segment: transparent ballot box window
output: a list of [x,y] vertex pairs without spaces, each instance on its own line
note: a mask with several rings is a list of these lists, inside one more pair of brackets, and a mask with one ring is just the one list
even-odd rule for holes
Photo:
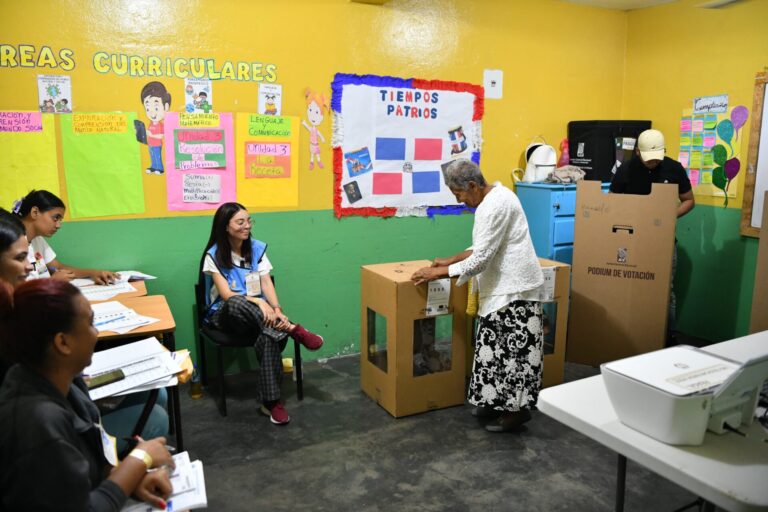
[[367,348],[368,360],[373,364],[386,373],[387,371],[387,323],[386,318],[368,307],[367,312]]
[[417,377],[451,370],[452,358],[452,331],[453,315],[442,315],[438,316],[414,320],[413,343],[413,376]]
[[544,335],[543,352],[546,355],[555,353],[557,314],[557,303],[553,302],[542,304],[543,320],[543,331]]

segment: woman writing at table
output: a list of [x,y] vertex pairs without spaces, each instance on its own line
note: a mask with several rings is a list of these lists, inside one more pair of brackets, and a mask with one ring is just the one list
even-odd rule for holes
[[119,277],[115,272],[93,269],[82,269],[67,265],[56,259],[56,254],[44,238],[51,238],[60,228],[65,212],[65,206],[61,199],[50,192],[43,190],[33,190],[14,205],[14,212],[21,218],[26,230],[26,234],[30,244],[29,258],[34,267],[30,275],[30,279],[51,277],[58,279],[69,281],[76,278],[90,278],[97,284],[101,285],[114,283]]
[[142,442],[118,465],[113,441],[102,429],[98,410],[89,397],[87,388],[80,374],[90,364],[97,337],[90,305],[77,288],[66,282],[45,279],[26,282],[14,289],[0,282],[0,348],[9,360],[17,362],[8,372],[0,390],[0,510],[65,511],[119,511],[130,494],[162,510],[172,490],[167,472],[148,470],[174,464],[162,437]]
[[251,220],[248,211],[240,203],[224,203],[216,210],[209,239],[203,256],[202,271],[205,275],[207,308],[205,321],[216,328],[235,335],[252,337],[260,365],[259,372],[259,392],[262,403],[260,412],[269,417],[272,423],[278,425],[286,424],[291,420],[280,399],[280,386],[283,374],[281,354],[289,335],[312,351],[322,347],[323,338],[290,321],[283,312],[270,273],[272,266],[266,255],[267,244],[251,238]]
[[458,285],[476,277],[479,291],[478,327],[473,366],[468,401],[477,407],[472,413],[479,417],[495,417],[496,421],[485,426],[489,432],[506,432],[514,430],[531,419],[530,409],[536,404],[541,382],[543,337],[541,304],[537,301],[539,288],[545,281],[531,241],[525,216],[517,196],[501,184],[488,185],[477,164],[462,158],[449,165],[445,173],[445,182],[458,201],[476,209],[472,235],[472,248],[452,257],[435,259],[432,266],[417,270],[411,278],[417,284],[450,276],[459,276]]

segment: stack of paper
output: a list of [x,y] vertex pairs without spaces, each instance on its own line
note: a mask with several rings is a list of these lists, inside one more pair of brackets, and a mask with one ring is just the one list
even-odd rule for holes
[[[192,510],[207,507],[207,498],[204,478],[203,465],[200,460],[190,461],[188,452],[183,452],[174,456],[175,469],[170,476],[173,491],[167,502],[167,510],[177,511],[182,510]],[[139,502],[130,498],[122,509],[123,512],[149,512],[159,510],[145,503]]]
[[116,332],[120,334],[124,334],[138,327],[155,323],[161,321],[158,319],[140,315],[133,310],[116,301],[91,304],[94,315],[94,326],[99,332],[108,331]]
[[[151,280],[156,278],[156,277],[137,271],[121,271],[117,272],[119,278],[116,283],[121,283],[131,281]],[[87,278],[78,278],[71,281],[71,284],[80,287],[94,286],[95,282],[91,279]]]
[[179,364],[175,361],[171,353],[166,350],[156,338],[152,337],[141,341],[128,344],[112,349],[93,353],[91,365],[84,369],[84,376],[91,377],[121,369],[125,375],[124,379],[89,391],[92,401],[111,396],[129,394],[150,389],[164,387],[176,384],[175,375],[181,371]]
[[[82,294],[91,302],[108,300],[121,293],[129,293],[137,291],[131,284],[126,281],[118,281],[117,283],[109,285],[96,285],[92,283],[89,285],[80,285],[76,284],[79,288]],[[85,280],[77,279],[72,281],[83,281]]]

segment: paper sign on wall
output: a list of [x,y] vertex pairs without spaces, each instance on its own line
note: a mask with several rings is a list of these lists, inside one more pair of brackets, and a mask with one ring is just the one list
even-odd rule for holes
[[280,116],[282,113],[282,86],[278,84],[273,84],[261,83],[259,86],[258,111],[261,115]]
[[299,141],[298,119],[294,117],[238,113],[237,118],[236,154],[238,171],[237,178],[237,193],[238,201],[247,206],[258,207],[298,206],[298,188],[299,184],[298,161],[296,151]]
[[174,133],[175,168],[185,170],[207,168],[226,168],[226,159],[224,139],[224,131],[219,129],[197,129],[193,130],[177,129]]
[[37,75],[39,106],[40,111],[46,113],[70,113],[73,109],[71,82],[71,77],[64,75]]
[[33,189],[44,189],[60,196],[60,189],[57,159],[57,143],[53,115],[36,112],[0,112],[0,148],[2,148],[2,179],[0,179],[0,206],[7,210],[11,209],[13,201],[22,197]]
[[166,140],[173,140],[173,144],[165,149],[165,160],[167,188],[167,201],[169,210],[195,210],[214,209],[224,202],[235,201],[235,171],[233,117],[231,113],[192,114],[169,112],[164,120],[164,132]]
[[285,143],[268,141],[260,142],[253,141],[251,142],[246,142],[245,159],[245,179],[260,178],[289,178],[291,174],[291,143]]
[[219,203],[221,196],[221,175],[212,175],[192,174],[183,174],[182,195],[183,202],[196,202]]
[[144,198],[139,147],[132,128],[136,119],[136,113],[106,112],[94,113],[65,114],[61,116],[61,135],[64,166],[69,199],[68,210],[74,218],[144,213]]
[[187,113],[210,113],[213,109],[213,102],[212,83],[210,79],[185,78],[185,109]]

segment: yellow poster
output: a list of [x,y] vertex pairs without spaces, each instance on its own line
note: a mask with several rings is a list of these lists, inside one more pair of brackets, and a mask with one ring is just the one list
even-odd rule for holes
[[13,202],[27,194],[32,189],[47,190],[59,196],[61,195],[57,162],[57,146],[53,114],[42,114],[38,112],[0,112],[0,146],[4,160],[2,167],[2,178],[0,182],[0,206],[8,210],[12,207]]
[[248,207],[294,207],[299,205],[299,176],[298,169],[299,123],[296,117],[265,115],[249,113],[238,113],[236,126],[237,196],[239,202]]

